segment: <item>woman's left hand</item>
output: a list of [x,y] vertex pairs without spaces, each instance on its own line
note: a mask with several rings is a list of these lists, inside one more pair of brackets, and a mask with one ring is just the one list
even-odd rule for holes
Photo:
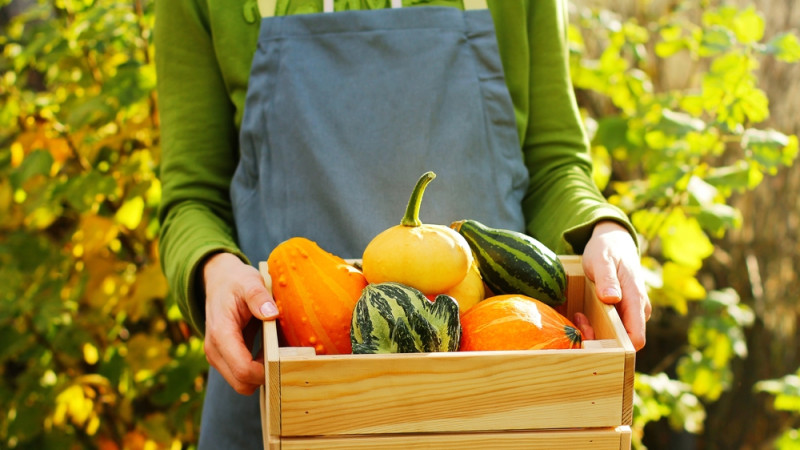
[[596,224],[591,237],[584,250],[583,257],[583,269],[588,278],[594,282],[598,297],[606,304],[615,304],[632,343],[637,351],[644,347],[646,324],[650,317],[652,309],[643,280],[640,258],[634,241],[627,229],[614,221],[601,221]]

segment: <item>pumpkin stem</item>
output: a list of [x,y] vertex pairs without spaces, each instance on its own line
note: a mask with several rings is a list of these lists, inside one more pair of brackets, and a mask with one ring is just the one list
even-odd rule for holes
[[410,227],[417,227],[422,225],[422,223],[419,219],[419,212],[424,191],[428,183],[433,180],[436,176],[434,172],[428,171],[421,176],[414,189],[409,200],[405,214],[400,224],[400,225]]

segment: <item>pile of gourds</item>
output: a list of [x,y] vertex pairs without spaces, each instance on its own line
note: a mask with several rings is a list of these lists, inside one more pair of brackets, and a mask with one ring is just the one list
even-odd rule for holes
[[513,231],[488,227],[474,220],[460,220],[448,226],[420,223],[419,212],[423,193],[435,174],[427,171],[416,184],[401,223],[380,233],[366,246],[359,267],[326,251],[310,239],[295,237],[275,246],[267,261],[283,336],[290,346],[311,346],[319,354],[431,352],[435,351],[500,350],[580,347],[581,335],[577,328],[553,308],[565,302],[566,274],[556,254],[532,237]]

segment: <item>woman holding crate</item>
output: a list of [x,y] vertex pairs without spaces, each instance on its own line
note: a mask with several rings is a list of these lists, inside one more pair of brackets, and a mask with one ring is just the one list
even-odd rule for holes
[[272,247],[292,236],[305,236],[337,256],[358,258],[372,236],[398,222],[408,198],[409,184],[425,171],[436,171],[438,187],[426,194],[424,222],[446,224],[455,219],[472,218],[494,227],[526,231],[558,253],[583,253],[584,271],[595,281],[601,300],[616,304],[634,346],[641,349],[651,307],[641,278],[634,231],[623,212],[607,203],[593,183],[587,142],[568,75],[565,0],[403,0],[250,0],[176,0],[156,3],[156,56],[163,145],[162,167],[161,252],[165,272],[187,320],[203,335],[210,369],[201,436],[201,448],[261,447],[258,400],[253,393],[264,381],[263,363],[251,354],[258,321],[277,317],[277,309],[253,264],[266,260]]

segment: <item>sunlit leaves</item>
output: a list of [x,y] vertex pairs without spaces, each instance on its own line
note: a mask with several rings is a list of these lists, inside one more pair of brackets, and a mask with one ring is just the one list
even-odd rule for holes
[[[754,189],[767,176],[795,163],[798,151],[798,137],[761,127],[770,114],[769,103],[757,77],[763,59],[787,62],[800,61],[800,44],[794,32],[772,33],[755,7],[740,8],[719,2],[679,2],[675,8],[652,19],[641,34],[624,31],[638,29],[643,13],[627,20],[610,11],[596,11],[576,5],[579,28],[571,30],[571,65],[575,87],[588,91],[585,114],[593,125],[591,139],[595,164],[605,164],[602,154],[611,156],[610,173],[596,169],[611,202],[628,212],[640,236],[644,276],[655,311],[671,308],[691,323],[686,348],[676,350],[678,382],[663,373],[650,377],[639,374],[634,417],[634,438],[645,423],[668,417],[675,428],[696,432],[702,430],[704,403],[713,402],[732,385],[731,363],[747,354],[744,329],[753,323],[753,312],[741,304],[734,291],[720,290],[704,272],[704,266],[713,254],[717,264],[726,258],[725,252],[716,252],[714,240],[742,224],[742,213],[729,204],[732,195]],[[681,405],[686,405],[687,415],[680,415]]]
[[[0,279],[0,402],[9,413],[0,415],[0,447],[43,448],[71,448],[82,442],[105,448],[179,447],[194,440],[206,366],[200,340],[189,336],[188,329],[172,311],[155,249],[158,224],[155,215],[162,191],[156,176],[159,153],[151,43],[152,1],[138,5],[108,1],[44,1],[20,3],[20,14],[10,18],[0,37]],[[161,396],[157,406],[151,399],[156,393]],[[188,362],[188,371],[176,367]]]
[[750,157],[771,173],[775,172],[780,165],[786,166],[791,165],[796,158],[798,153],[798,140],[796,135],[788,136],[780,132],[773,130],[767,130],[749,129],[742,135],[742,145]]
[[663,418],[667,418],[672,427],[677,430],[685,429],[694,433],[702,431],[706,415],[705,410],[699,400],[691,391],[689,386],[682,382],[670,379],[666,374],[662,373],[653,376],[640,373],[637,373],[635,379],[635,389],[637,393],[634,399],[634,428],[641,430],[646,423]]
[[692,322],[688,336],[690,345],[695,349],[680,360],[677,369],[681,380],[691,385],[695,394],[712,401],[717,399],[731,384],[733,377],[729,362],[735,357],[746,358],[747,350],[743,329],[754,322],[754,315],[748,307],[739,303],[739,298],[735,291],[729,289],[724,291],[714,291],[699,305],[706,310],[706,314],[698,315]]
[[783,33],[776,36],[767,43],[766,48],[766,52],[774,55],[778,59],[785,62],[795,62],[800,61],[800,41],[797,36],[791,33]]
[[800,414],[800,373],[793,373],[777,379],[763,380],[755,384],[754,389],[757,392],[765,392],[774,396],[774,407],[779,410],[796,412]]

